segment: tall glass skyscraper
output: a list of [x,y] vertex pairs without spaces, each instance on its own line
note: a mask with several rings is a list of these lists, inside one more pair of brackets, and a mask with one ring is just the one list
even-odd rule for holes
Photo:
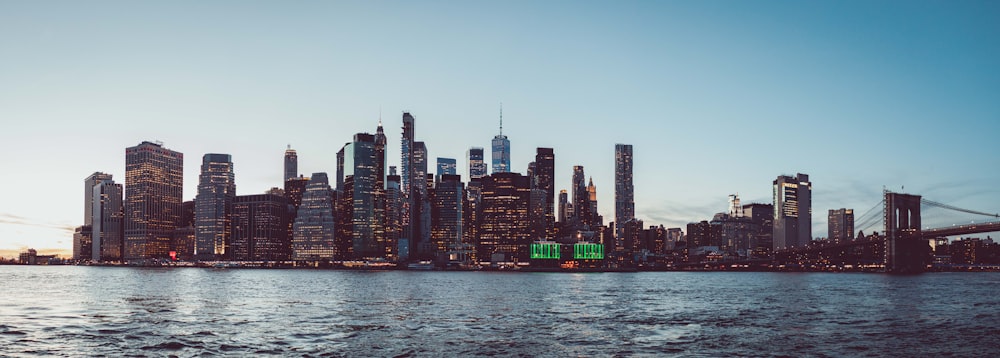
[[93,216],[92,225],[91,258],[94,262],[105,261],[120,261],[122,256],[124,221],[124,215],[122,185],[114,182],[109,175],[107,179],[97,182],[92,189],[92,208]]
[[544,195],[544,231],[547,238],[555,238],[555,199],[554,176],[555,167],[554,158],[554,152],[553,148],[546,148],[540,147],[536,149],[535,165],[532,174],[532,179],[533,189],[538,189],[546,191],[540,195]]
[[342,243],[337,246],[348,250],[350,255],[341,251],[344,258],[359,259],[367,259],[382,258],[385,253],[384,229],[384,209],[377,210],[377,193],[383,192],[376,187],[384,176],[384,172],[379,174],[376,170],[384,168],[384,163],[378,163],[375,136],[365,133],[359,133],[354,136],[354,141],[345,145],[343,149],[344,157],[343,173],[337,175],[344,177],[343,189],[338,195],[342,210],[337,213],[345,227],[339,228]]
[[294,261],[316,261],[331,260],[335,258],[334,228],[335,224],[333,209],[333,192],[329,185],[327,173],[314,173],[307,186],[297,213],[293,228],[292,251]]
[[615,211],[616,237],[621,238],[623,234],[623,227],[621,224],[635,218],[634,199],[633,172],[633,150],[632,145],[624,144],[615,144],[616,169],[615,174]]
[[84,179],[85,184],[84,197],[84,224],[85,226],[93,224],[93,199],[94,201],[93,189],[97,184],[105,180],[112,180],[112,175],[107,173],[95,172]]
[[462,242],[463,230],[463,201],[464,186],[459,175],[451,174],[440,175],[431,196],[432,219],[431,242],[437,254],[442,255],[455,248]]
[[500,133],[492,139],[492,167],[493,165],[492,173],[499,173],[510,172],[510,142],[506,136],[502,132],[502,107],[501,105],[500,116]]
[[285,152],[284,157],[284,182],[298,177],[297,160],[297,152],[289,145]]
[[811,184],[808,175],[799,173],[796,177],[786,176],[779,176],[773,183],[774,216],[773,227],[773,249],[777,250],[795,247],[802,247],[808,244],[812,239],[811,228]]
[[484,160],[484,149],[479,147],[473,147],[468,150],[469,176],[470,180],[482,178],[483,176],[487,175],[487,165]]
[[195,199],[195,220],[196,238],[195,255],[199,260],[228,259],[227,250],[230,243],[231,232],[232,206],[236,193],[233,165],[231,156],[227,154],[211,154],[204,154],[199,178],[198,193]]
[[124,252],[126,261],[150,258],[166,258],[169,254],[173,233],[180,218],[183,193],[183,154],[163,147],[162,143],[143,142],[136,146],[126,148],[125,225],[125,247]]

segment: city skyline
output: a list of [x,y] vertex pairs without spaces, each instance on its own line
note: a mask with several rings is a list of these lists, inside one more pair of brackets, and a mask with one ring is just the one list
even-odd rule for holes
[[[512,172],[525,174],[538,146],[555,149],[554,190],[571,190],[572,166],[582,164],[598,188],[599,213],[608,221],[615,217],[614,144],[634,145],[635,216],[648,224],[682,227],[726,210],[727,194],[739,193],[744,203],[771,203],[771,182],[776,176],[808,173],[813,184],[813,213],[846,207],[862,213],[879,201],[883,186],[966,208],[995,212],[1000,192],[991,186],[1000,179],[995,133],[1000,133],[999,76],[990,65],[1000,62],[998,51],[986,45],[1000,33],[990,17],[999,6],[985,1],[954,4],[915,2],[801,4],[780,2],[707,4],[638,2],[618,5],[569,3],[441,6],[405,4],[314,3],[245,9],[245,17],[296,26],[276,27],[268,38],[255,25],[223,18],[232,3],[201,4],[194,13],[168,4],[133,4],[129,6],[63,4],[55,10],[31,3],[6,3],[0,7],[0,43],[9,50],[7,70],[0,71],[0,116],[7,125],[2,135],[3,165],[7,187],[21,187],[26,177],[40,189],[11,192],[0,203],[0,257],[25,248],[69,250],[79,218],[79,181],[94,172],[105,172],[125,183],[124,149],[143,141],[162,140],[167,148],[184,154],[183,201],[195,199],[201,156],[208,153],[231,154],[238,195],[260,194],[283,183],[282,152],[288,144],[297,151],[299,173],[336,172],[336,151],[357,132],[373,132],[385,108],[388,166],[399,166],[400,111],[410,111],[419,122],[415,138],[427,144],[426,158],[459,158],[456,171],[468,182],[467,151],[472,147],[488,148],[497,131],[497,104],[504,101]],[[398,37],[401,27],[363,27],[364,20],[405,17],[437,23]],[[524,22],[520,30],[467,20],[466,14]],[[826,236],[826,215],[813,214],[813,237]],[[327,41],[312,36],[307,26],[316,26],[319,35],[338,35]],[[410,53],[413,61],[390,59],[397,52]],[[463,43],[484,51],[480,54],[458,50]],[[890,22],[880,16],[887,10],[899,14]],[[355,28],[370,30],[365,36],[349,36]],[[156,13],[168,13],[171,19],[151,21]],[[752,8],[757,15],[733,17]]]

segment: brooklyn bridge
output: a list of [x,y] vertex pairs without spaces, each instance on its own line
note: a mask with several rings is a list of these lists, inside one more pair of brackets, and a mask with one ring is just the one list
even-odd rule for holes
[[[885,191],[881,202],[858,218],[855,227],[862,230],[854,240],[835,242],[816,242],[808,246],[775,252],[775,263],[799,266],[860,266],[891,273],[916,273],[925,271],[932,260],[930,240],[938,238],[1000,231],[1000,215],[961,208],[922,198],[922,196]],[[985,218],[982,222],[933,228],[921,228],[922,216],[921,207],[940,209]],[[877,229],[881,226],[881,232],[874,230],[865,235],[865,229]]]

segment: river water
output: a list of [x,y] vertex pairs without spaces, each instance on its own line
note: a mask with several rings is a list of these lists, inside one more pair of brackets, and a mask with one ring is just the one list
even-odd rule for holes
[[915,276],[839,273],[655,272],[634,273],[549,273],[360,271],[163,268],[0,266],[0,356],[261,356],[533,356],[945,356],[1000,357],[1000,273],[931,273]]

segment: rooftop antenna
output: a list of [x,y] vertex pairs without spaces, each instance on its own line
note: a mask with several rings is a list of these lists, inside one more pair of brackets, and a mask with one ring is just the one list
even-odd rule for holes
[[289,150],[291,150],[291,146],[289,143],[287,146],[288,151]]
[[383,107],[379,106],[379,127],[383,126],[382,125],[382,108]]
[[500,103],[500,136],[502,136],[502,100]]

